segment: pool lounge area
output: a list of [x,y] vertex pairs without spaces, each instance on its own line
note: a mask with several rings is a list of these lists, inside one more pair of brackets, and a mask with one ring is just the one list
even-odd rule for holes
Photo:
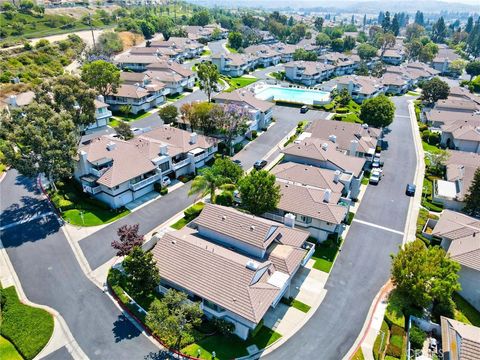
[[255,97],[262,100],[271,101],[282,101],[301,104],[312,105],[323,105],[328,103],[331,101],[329,92],[309,89],[295,88],[284,87],[264,84],[255,85]]

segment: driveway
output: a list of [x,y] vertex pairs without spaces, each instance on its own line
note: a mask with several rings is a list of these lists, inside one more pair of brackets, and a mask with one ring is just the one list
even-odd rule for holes
[[[392,98],[397,107],[395,120],[390,127],[392,131],[386,137],[390,149],[382,154],[385,161],[385,175],[378,186],[368,186],[365,195],[339,255],[326,284],[327,293],[320,307],[304,327],[284,344],[270,354],[266,355],[264,359],[341,359],[350,349],[361,330],[374,297],[389,277],[391,263],[390,254],[397,252],[403,238],[402,234],[406,219],[410,198],[404,195],[406,183],[413,181],[416,163],[416,158],[411,125],[408,115],[407,103],[408,97]],[[379,229],[377,225],[385,227]]]
[[225,48],[222,46],[227,43],[227,40],[225,39],[221,39],[223,40],[213,41],[208,43],[208,46],[212,53],[212,55],[226,53]]
[[301,114],[298,108],[279,106],[275,106],[273,110],[273,117],[276,121],[267,131],[263,133],[256,139],[248,144],[244,149],[234,156],[234,159],[240,160],[244,169],[248,169],[252,167],[255,161],[266,158],[270,154],[272,150],[276,148],[274,152],[270,157],[274,158],[281,150],[276,146],[280,142],[291,132],[295,129],[299,121],[307,120],[312,121],[324,119],[328,113],[320,111],[311,110],[304,114]]
[[[18,276],[27,297],[32,302],[49,306],[61,314],[77,342],[90,359],[139,359],[159,349],[144,337],[103,292],[85,277],[66,238],[59,227],[59,223],[46,200],[42,199],[34,181],[18,175],[15,170],[10,170],[0,186],[1,201],[1,209],[0,223],[2,227],[14,224],[1,232],[2,242]],[[64,358],[65,349],[61,348],[58,352],[52,353],[52,359]]]
[[277,72],[284,71],[284,66],[281,64],[279,64],[275,66],[271,66],[263,69],[258,69],[249,74],[259,79],[272,79],[272,78],[266,75],[272,72]]

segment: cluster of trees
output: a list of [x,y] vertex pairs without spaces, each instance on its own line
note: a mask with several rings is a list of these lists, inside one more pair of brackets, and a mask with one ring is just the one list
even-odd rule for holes
[[[229,206],[234,203],[233,189],[238,188],[241,201],[241,207],[253,214],[258,215],[275,209],[280,199],[280,189],[275,180],[275,176],[264,170],[254,170],[248,174],[244,175],[243,169],[237,164],[226,158],[218,158],[211,167],[204,170],[193,180],[189,195],[196,194],[203,196],[210,195],[211,202]],[[216,192],[219,188],[224,191],[217,196]]]
[[0,83],[10,83],[14,78],[18,78],[22,83],[30,85],[38,85],[45,79],[63,74],[65,66],[69,64],[74,60],[78,58],[85,47],[85,43],[76,35],[69,35],[67,39],[53,43],[51,43],[47,40],[38,41],[34,47],[27,42],[23,48],[0,53]]
[[243,135],[247,129],[247,122],[249,118],[248,112],[242,107],[232,104],[223,105],[204,102],[188,103],[182,105],[180,109],[180,120],[184,127],[189,127],[193,132],[197,129],[201,130],[204,134],[220,136],[231,154],[233,150],[233,142],[239,135]]
[[438,46],[433,42],[430,39],[426,34],[425,28],[417,23],[414,23],[407,26],[406,33],[406,39],[405,46],[408,59],[416,61],[428,62],[432,61],[438,52]]

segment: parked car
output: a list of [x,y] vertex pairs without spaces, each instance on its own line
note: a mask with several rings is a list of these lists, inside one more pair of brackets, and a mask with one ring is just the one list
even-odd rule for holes
[[300,108],[300,113],[303,113],[301,114],[307,113],[309,109],[308,106],[304,105]]
[[253,166],[255,168],[253,169],[259,170],[263,169],[267,164],[267,161],[265,160],[259,160],[255,162]]
[[164,176],[163,178],[162,176],[162,186],[166,186],[170,185],[171,181],[171,180],[168,176]]
[[378,184],[381,178],[381,171],[375,169],[373,170],[372,170],[369,181],[370,184]]
[[414,184],[407,184],[406,191],[406,195],[409,196],[413,196],[415,195],[416,187]]
[[242,166],[242,164],[240,160],[236,159],[232,160],[232,162],[240,166]]

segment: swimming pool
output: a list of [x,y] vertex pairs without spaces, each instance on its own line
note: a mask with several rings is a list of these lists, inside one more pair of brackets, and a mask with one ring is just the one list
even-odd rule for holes
[[312,105],[316,104],[320,105],[325,104],[330,102],[330,93],[328,92],[315,90],[292,88],[287,88],[275,86],[269,86],[257,90],[255,95],[258,99],[270,101],[282,101],[298,103]]

